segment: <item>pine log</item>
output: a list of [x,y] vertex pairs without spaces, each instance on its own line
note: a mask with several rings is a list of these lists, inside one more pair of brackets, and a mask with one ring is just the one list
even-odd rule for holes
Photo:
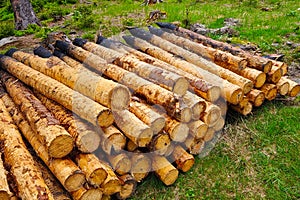
[[230,70],[232,69],[239,70],[246,68],[247,62],[245,58],[238,57],[226,52],[222,51],[209,47],[207,47],[201,44],[192,41],[182,37],[177,36],[174,34],[166,32],[161,29],[158,29],[151,26],[147,27],[151,33],[156,35],[164,39],[185,49],[197,54],[198,55],[219,65]]
[[193,115],[192,110],[192,108],[196,110],[198,105],[192,105],[192,107],[188,106],[188,104],[192,104],[194,100],[187,98],[191,96],[190,95],[183,99],[188,99],[185,101],[179,98],[179,100],[176,104],[175,112],[173,116],[172,117],[179,121],[183,123],[187,123],[191,121]]
[[102,197],[102,199],[100,200],[111,200],[113,198],[109,195],[107,195],[103,194]]
[[288,94],[290,85],[289,82],[281,78],[276,84],[277,90],[280,95],[286,95]]
[[94,131],[92,127],[85,122],[84,122],[76,116],[70,111],[65,108],[59,104],[48,98],[36,91],[34,91],[35,96],[46,106],[60,123],[69,133],[73,138],[75,142],[76,147],[83,153],[87,153],[95,151],[99,146],[100,140],[100,136]]
[[276,83],[281,79],[282,75],[282,69],[280,67],[273,65],[269,73],[267,73],[267,81],[270,83]]
[[119,176],[119,180],[120,179],[122,184],[120,192],[116,194],[116,197],[119,199],[126,199],[132,196],[136,189],[137,183],[135,179],[129,174],[126,174],[122,176]]
[[256,107],[257,107],[261,106],[264,101],[265,97],[265,94],[261,91],[256,89],[252,89],[246,96],[252,104]]
[[164,155],[166,157],[170,156],[173,152],[175,147],[175,143],[177,142],[171,142],[166,151]]
[[83,185],[81,188],[76,191],[72,192],[71,193],[73,199],[76,200],[102,200],[102,195],[103,195],[102,191],[98,188],[90,188],[86,189]]
[[152,168],[151,167],[151,160],[148,156],[148,155],[141,153],[133,153],[131,157],[132,167],[130,172],[134,179],[138,182],[140,182],[148,175]]
[[122,110],[124,111],[115,111],[114,113],[115,121],[116,125],[120,128],[125,135],[137,145],[140,147],[146,147],[150,142],[153,136],[153,132],[150,127],[145,124],[140,120],[132,113],[127,110]]
[[9,200],[10,198],[13,194],[10,190],[9,187],[7,179],[7,175],[8,173],[5,169],[3,163],[2,157],[2,153],[0,151],[0,199],[3,200]]
[[215,132],[220,131],[224,128],[225,123],[225,119],[222,115],[217,122],[213,127],[213,128]]
[[193,75],[175,67],[169,64],[151,56],[147,54],[141,52],[122,43],[104,38],[100,36],[96,42],[106,47],[111,48],[122,53],[131,53],[142,61],[146,62],[158,67],[178,74],[184,77],[189,81],[190,85],[189,89],[191,92],[195,92],[196,94],[209,101],[214,101],[218,99],[221,93],[221,92],[220,88],[208,82]]
[[24,117],[14,103],[11,98],[7,94],[3,94],[0,99],[4,102],[7,109],[12,116],[12,118],[27,140],[31,145],[37,154],[43,161],[67,191],[74,191],[79,189],[85,182],[85,177],[81,170],[75,164],[75,163],[68,158],[58,159],[54,159],[49,156],[43,144],[38,140],[29,123]]
[[245,116],[251,113],[252,112],[252,108],[253,108],[252,104],[247,97],[243,97],[245,98],[237,105],[231,105],[231,108],[236,111],[244,115]]
[[17,187],[16,195],[24,200],[39,199],[45,198],[46,199],[54,199],[41,174],[39,170],[35,164],[33,159],[31,155],[28,151],[24,143],[21,135],[17,127],[14,123],[12,118],[2,100],[0,100],[0,134],[1,148],[3,152],[4,156],[5,163],[9,166],[9,170]]
[[195,155],[199,154],[203,149],[205,144],[205,141],[202,139],[196,139],[192,136],[190,135],[184,143],[185,146],[187,150],[190,154]]
[[[188,91],[182,98],[183,102],[190,108],[191,108],[192,116],[191,118],[194,120],[198,120],[202,114],[206,109],[206,103],[204,99]],[[185,121],[188,122],[190,121]]]
[[204,143],[203,147],[197,156],[201,158],[202,158],[208,155],[215,146],[215,145],[219,139],[222,134],[222,131],[217,131],[219,132],[216,132],[212,140],[209,141]]
[[73,68],[68,65],[57,57],[53,56],[49,58],[42,58],[38,56],[30,54],[24,52],[11,49],[9,53],[12,57],[23,63],[44,74],[60,82],[84,95],[109,108],[116,109],[124,109],[128,107],[130,98],[130,94],[128,88],[113,81],[104,78],[82,67]]
[[174,73],[157,67],[145,62],[143,62],[131,55],[122,53],[116,51],[96,44],[92,42],[78,38],[73,41],[74,44],[83,48],[104,59],[108,62],[111,62],[121,67],[126,70],[134,73],[169,90],[181,96],[185,94],[188,88],[189,83],[185,78]]
[[248,63],[248,66],[250,66],[266,73],[270,71],[272,64],[272,62],[262,57],[252,55],[249,53],[239,48],[233,46],[229,44],[211,39],[206,36],[198,34],[194,32],[184,28],[175,26],[175,25],[168,23],[162,23],[160,22],[156,24],[162,28],[164,28],[169,29],[175,31],[175,34],[178,34],[184,37],[186,37],[192,40],[207,46],[224,51],[228,52],[234,55],[242,57],[247,59]]
[[274,60],[269,60],[272,62],[273,66],[275,66],[281,68],[282,75],[286,75],[288,71],[288,65],[286,63]]
[[262,86],[261,90],[265,95],[265,99],[269,100],[270,101],[276,98],[277,92],[277,88],[275,84],[266,83]]
[[135,101],[134,98],[130,103],[129,111],[133,113],[141,120],[153,130],[153,134],[155,135],[159,133],[164,127],[166,122],[165,123],[165,118],[163,117],[148,106],[148,105],[140,103],[139,101]]
[[168,186],[171,185],[177,180],[179,172],[178,171],[165,157],[157,155],[153,155],[152,160],[152,168],[155,172],[155,173],[158,177],[164,184]]
[[121,183],[119,179],[112,169],[107,163],[103,162],[103,165],[106,166],[106,170],[108,173],[108,175],[104,182],[101,184],[100,188],[103,189],[103,194],[106,195],[111,195],[117,193],[121,191]]
[[126,145],[126,150],[130,152],[134,152],[135,151],[139,148],[138,147],[133,141],[129,140],[128,141]]
[[154,136],[148,148],[149,148],[150,151],[155,153],[159,155],[164,155],[168,149],[169,146],[171,142],[169,135],[166,132],[162,131],[162,132]]
[[24,82],[26,84],[32,87],[42,94],[51,99],[59,103],[68,109],[72,111],[82,118],[88,121],[94,125],[105,126],[110,126],[113,122],[113,115],[109,109],[97,103],[75,91],[60,83],[52,79],[13,59],[6,56],[0,55],[0,59],[1,67],[8,71],[17,78]]
[[210,127],[214,126],[217,122],[218,120],[221,116],[221,109],[217,106],[216,105],[209,102],[206,102],[206,108],[205,110],[200,117],[200,119]]
[[206,142],[207,142],[213,139],[215,134],[215,131],[213,127],[212,127],[208,128],[208,129],[203,139],[205,143]]
[[146,98],[148,102],[161,105],[172,115],[175,110],[176,99],[173,94],[169,91],[140,77],[133,73],[125,70],[115,65],[109,64],[98,56],[87,51],[79,47],[59,41],[56,42],[56,47],[60,48],[62,51],[66,52],[90,67],[97,71],[97,72],[105,75],[113,80],[125,85],[133,90],[137,94],[142,96]]
[[230,71],[230,70],[223,68],[222,67],[199,56],[198,55],[184,49],[168,41],[141,29],[137,28],[129,30],[131,34],[135,36],[145,40],[158,47],[175,55],[179,56],[183,58],[187,61],[191,63],[204,70],[206,70],[211,73],[221,77],[236,85],[240,86],[245,94],[249,92],[253,87],[253,83],[249,80]]
[[197,121],[193,121],[188,124],[188,125],[190,131],[190,135],[192,136],[196,139],[200,139],[204,137],[208,129],[208,125],[202,121],[200,120],[195,120]]
[[178,144],[177,147],[176,145],[172,154],[172,160],[174,160],[176,164],[176,168],[184,172],[185,172],[189,171],[194,164],[195,161],[193,156],[190,154],[186,152],[187,151],[180,146]]
[[45,146],[50,157],[61,158],[67,155],[72,151],[74,143],[73,139],[67,131],[62,127],[57,119],[47,109],[33,94],[28,88],[17,79],[5,72],[1,71],[1,79],[5,86],[8,92],[13,99],[16,104],[20,107],[20,109],[24,114],[26,118],[29,122],[36,135],[39,139]]
[[227,111],[228,109],[228,105],[225,99],[223,98],[218,99],[216,102],[213,103],[220,108],[221,112],[221,116],[226,116]]
[[226,98],[227,101],[236,104],[241,100],[243,91],[240,87],[225,80],[219,77],[188,62],[178,58],[167,52],[141,39],[130,36],[123,36],[123,37],[127,43],[137,49],[141,50],[146,53],[152,56],[170,64],[175,66],[175,67],[193,75],[223,89],[222,96]]
[[238,72],[235,72],[242,76],[252,81],[254,85],[255,88],[259,88],[262,87],[266,80],[266,73],[263,72],[253,68],[248,67]]
[[297,96],[300,92],[300,84],[294,81],[289,79],[286,77],[282,77],[282,80],[287,81],[290,85],[288,95],[292,97],[293,97]]
[[132,164],[130,159],[126,153],[120,153],[116,155],[107,155],[107,157],[114,171],[119,175],[123,175],[129,173],[131,169],[131,166]]
[[120,152],[121,150],[125,148],[126,144],[126,138],[121,131],[116,128],[116,127],[112,125],[106,128],[103,128],[101,143],[102,150],[108,155]]

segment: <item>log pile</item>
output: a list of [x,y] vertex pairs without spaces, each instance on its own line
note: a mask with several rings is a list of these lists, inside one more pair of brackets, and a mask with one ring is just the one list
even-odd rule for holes
[[149,27],[149,31],[137,28],[129,30],[130,34],[124,35],[123,39],[127,44],[99,36],[96,44],[76,37],[72,44],[58,40],[55,45],[56,49],[52,52],[41,47],[35,49],[33,55],[13,48],[4,55],[0,55],[0,113],[0,179],[1,183],[0,194],[1,199],[8,199],[14,196],[24,199],[73,199],[77,200],[92,199],[109,199],[113,196],[119,199],[125,199],[131,196],[139,183],[152,172],[166,185],[174,184],[180,172],[188,172],[194,164],[194,155],[206,156],[219,138],[225,122],[227,107],[245,115],[252,113],[252,108],[261,106],[265,100],[272,100],[278,95],[297,96],[300,91],[300,85],[284,76],[287,71],[287,64],[256,56],[242,50],[173,25],[165,23],[158,23],[161,29]]

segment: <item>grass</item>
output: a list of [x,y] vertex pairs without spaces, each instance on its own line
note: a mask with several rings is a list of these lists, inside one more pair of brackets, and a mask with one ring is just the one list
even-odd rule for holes
[[[140,184],[132,199],[259,199],[300,199],[300,122],[300,97],[292,101],[278,101],[267,102],[260,108],[254,110],[252,116],[244,117],[228,112],[227,121],[222,137],[210,154],[203,158],[196,157],[196,162],[192,170],[186,173],[181,173],[178,179],[174,185],[167,187],[152,174]],[[300,16],[299,5],[293,0],[280,1],[276,0],[242,0],[238,1],[228,0],[209,1],[195,0],[169,0],[161,4],[146,7],[141,5],[142,1],[125,0],[103,1],[90,0],[91,4],[73,4],[77,1],[68,0],[62,1],[44,1],[32,0],[35,9],[44,26],[42,28],[33,26],[24,31],[17,31],[13,29],[13,15],[8,1],[0,1],[0,38],[12,35],[36,34],[36,37],[45,37],[49,31],[60,30],[68,32],[75,30],[85,38],[93,40],[95,32],[101,31],[104,36],[112,36],[124,30],[128,26],[144,26],[149,25],[146,20],[150,11],[158,9],[167,12],[167,18],[163,21],[179,21],[184,27],[194,23],[201,23],[210,28],[218,28],[223,26],[224,19],[230,17],[240,19],[240,25],[235,29],[240,32],[240,36],[231,38],[225,35],[211,35],[213,37],[224,41],[255,44],[265,53],[284,53],[286,62],[290,63],[294,61],[300,62],[300,47],[292,48],[285,45],[286,40],[296,43],[300,43],[300,26],[299,22]],[[57,24],[56,20],[63,16],[63,24]],[[269,11],[263,11],[262,8],[269,8]],[[277,46],[271,45],[278,42]]]

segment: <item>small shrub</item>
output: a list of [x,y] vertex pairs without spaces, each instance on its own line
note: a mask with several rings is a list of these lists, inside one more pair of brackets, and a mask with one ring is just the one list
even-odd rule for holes
[[15,32],[14,25],[13,21],[8,21],[4,22],[0,22],[0,39],[10,36],[14,35]]

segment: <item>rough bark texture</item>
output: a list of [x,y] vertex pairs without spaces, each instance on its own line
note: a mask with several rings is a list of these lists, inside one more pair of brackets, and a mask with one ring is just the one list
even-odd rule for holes
[[5,170],[2,158],[2,154],[0,151],[0,199],[3,200],[9,200],[10,198],[13,194],[10,190],[9,187],[7,179],[7,174],[9,173]]

